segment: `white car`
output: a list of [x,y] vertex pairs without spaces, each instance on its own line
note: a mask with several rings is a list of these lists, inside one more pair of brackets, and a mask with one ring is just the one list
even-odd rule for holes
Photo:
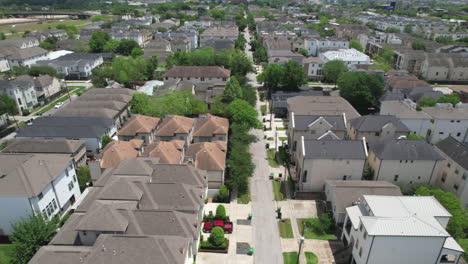
[[57,103],[54,107],[56,109],[57,109],[63,106],[65,104],[62,102]]

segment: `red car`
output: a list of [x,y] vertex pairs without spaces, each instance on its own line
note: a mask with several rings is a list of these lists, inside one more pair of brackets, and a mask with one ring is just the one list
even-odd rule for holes
[[212,221],[207,221],[204,223],[203,230],[205,232],[211,232],[212,229],[217,226],[221,227],[226,233],[232,233],[233,229],[233,223],[228,221],[220,220],[210,220]]

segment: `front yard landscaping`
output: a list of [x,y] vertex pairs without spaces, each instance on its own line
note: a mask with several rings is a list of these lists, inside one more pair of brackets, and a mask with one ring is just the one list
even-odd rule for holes
[[296,264],[297,262],[298,257],[298,253],[296,252],[286,252],[282,254],[284,255],[283,256],[284,264]]
[[240,196],[239,196],[237,200],[238,204],[247,204],[251,201],[250,192],[248,191],[247,193],[243,194]]
[[283,220],[278,220],[278,226],[281,239],[282,238],[294,238],[293,232],[290,219],[281,219]]
[[267,149],[267,154],[269,166],[274,168],[278,168],[279,166],[275,158],[275,153],[276,153],[275,149]]
[[312,252],[305,252],[306,260],[307,264],[318,264],[318,257]]
[[284,181],[280,181],[274,180],[272,182],[273,187],[274,197],[276,201],[281,201],[286,200],[286,189],[285,191],[286,186]]
[[0,244],[0,264],[9,264],[11,260],[12,252],[13,254],[14,246],[11,244]]
[[332,231],[333,225],[333,221],[328,215],[324,214],[319,218],[297,219],[298,228],[300,233],[307,239],[329,240],[333,240],[337,238]]

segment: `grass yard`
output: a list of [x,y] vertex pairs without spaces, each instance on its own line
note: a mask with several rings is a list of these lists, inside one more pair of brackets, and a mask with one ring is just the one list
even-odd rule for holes
[[265,116],[267,113],[267,106],[265,105],[261,105],[260,108],[262,116]]
[[288,137],[279,137],[278,139],[281,141],[287,141],[288,139]]
[[278,226],[281,239],[282,238],[294,238],[293,232],[290,219],[281,219],[283,220],[278,220]]
[[275,149],[268,149],[267,152],[268,162],[270,166],[271,167],[276,168],[280,167],[279,166],[275,158],[275,151],[276,153]]
[[272,183],[273,187],[274,197],[276,201],[281,201],[286,200],[286,197],[285,184],[283,181],[279,181],[273,180]]
[[13,248],[15,247],[11,244],[0,244],[0,264],[9,264],[11,260],[11,255],[13,252]]
[[298,257],[298,253],[296,252],[286,252],[284,253],[283,254],[283,259],[284,264],[296,264],[297,262]]
[[466,239],[460,239],[457,241],[460,245],[465,251],[465,254],[463,256],[466,262],[467,260],[468,262],[468,238],[464,238]]
[[[38,108],[36,111],[38,112],[33,112],[33,114],[37,115],[41,115],[53,108],[54,106],[60,102],[65,102],[63,101],[68,100],[69,96],[68,93],[65,93],[65,94],[57,99],[56,99],[47,105],[41,108]],[[68,87],[70,95],[71,96],[77,93],[82,92],[87,88],[83,86],[71,86],[69,87]]]
[[288,129],[285,127],[277,127],[276,130],[279,131],[283,131]]
[[237,200],[238,204],[248,204],[251,200],[250,192],[248,192],[248,193],[240,195]]
[[337,238],[336,237],[334,234],[326,234],[328,233],[322,234],[317,234],[312,230],[309,228],[305,228],[307,229],[303,230],[304,228],[303,222],[309,219],[297,219],[298,229],[299,227],[299,233],[304,234],[304,237],[307,239],[329,240],[333,240]]
[[16,24],[14,28],[12,25],[0,25],[0,32],[7,33],[11,33],[15,34],[20,32],[29,31],[44,30],[49,29],[55,29],[57,25],[62,24],[69,25],[73,25],[80,29],[84,28],[84,27],[91,22],[88,20],[56,20],[52,21],[34,22],[30,23]]
[[305,252],[306,259],[306,263],[309,264],[318,264],[318,257],[312,252]]

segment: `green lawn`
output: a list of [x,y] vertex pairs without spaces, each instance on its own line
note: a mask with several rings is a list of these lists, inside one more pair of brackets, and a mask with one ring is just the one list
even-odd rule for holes
[[312,252],[305,252],[306,260],[307,264],[318,264],[318,257]]
[[57,25],[62,24],[69,25],[73,25],[80,29],[84,28],[86,25],[90,23],[90,21],[88,20],[65,20],[61,21],[58,20],[54,21],[37,22],[17,24],[13,28],[12,25],[4,25],[0,26],[0,32],[7,33],[11,33],[13,30],[13,33],[19,32],[30,31],[51,29],[55,29]]
[[279,167],[278,163],[276,162],[275,155],[275,149],[268,149],[267,152],[268,160],[268,164],[269,162],[270,167],[277,168]]
[[308,228],[307,227],[305,231],[303,231],[303,222],[308,219],[297,219],[298,229],[299,227],[299,233],[304,234],[304,237],[307,239],[329,240],[337,239],[335,238],[337,237],[333,234],[317,234]]
[[460,239],[457,241],[460,245],[465,251],[465,254],[463,256],[466,262],[467,260],[468,262],[468,238],[464,238],[466,239]]
[[262,116],[266,115],[267,113],[267,106],[265,105],[261,105],[260,108]]
[[282,141],[287,141],[288,139],[288,137],[279,137],[279,140]]
[[[63,101],[68,100],[69,97],[68,93],[64,93],[66,94],[62,96],[57,99],[56,99],[47,105],[41,108],[36,109],[37,112],[32,112],[36,115],[41,115],[53,108],[54,106],[60,102],[65,102]],[[71,86],[69,87],[68,87],[70,95],[71,96],[79,92],[82,92],[87,88],[83,86]]]
[[282,131],[287,130],[287,128],[283,127],[277,127],[276,130],[278,131]]
[[294,238],[293,232],[290,219],[281,219],[283,220],[278,220],[278,226],[281,239],[282,238]]
[[286,252],[282,254],[284,255],[283,256],[284,264],[296,264],[297,262],[298,257],[298,253],[296,252]]
[[15,247],[11,244],[0,244],[0,264],[9,264],[11,260],[11,255],[13,252],[13,248]]
[[273,180],[272,183],[273,187],[274,197],[276,201],[281,201],[286,200],[286,197],[285,184],[283,181],[279,181]]
[[238,204],[247,204],[251,201],[250,192],[248,192],[248,193],[240,195],[237,200]]

